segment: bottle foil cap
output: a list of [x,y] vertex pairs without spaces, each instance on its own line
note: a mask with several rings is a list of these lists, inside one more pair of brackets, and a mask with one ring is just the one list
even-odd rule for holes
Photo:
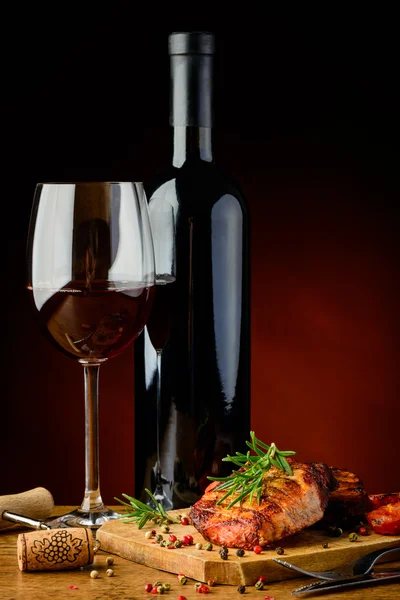
[[196,54],[203,55],[212,55],[215,51],[215,39],[214,34],[207,32],[192,31],[194,32],[174,32],[170,34],[168,40],[169,54],[172,55]]

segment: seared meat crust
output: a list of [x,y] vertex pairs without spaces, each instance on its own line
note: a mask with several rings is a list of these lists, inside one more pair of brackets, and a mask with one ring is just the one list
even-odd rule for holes
[[321,519],[328,502],[329,494],[337,485],[330,468],[322,463],[297,463],[292,458],[290,462],[293,472],[292,476],[274,467],[265,473],[260,505],[254,497],[251,505],[246,498],[241,506],[235,505],[229,509],[227,507],[232,498],[227,498],[220,505],[215,504],[225,492],[214,491],[219,482],[213,482],[206,490],[202,498],[191,507],[190,516],[193,524],[205,539],[222,546],[241,548],[251,550],[256,544],[264,547],[297,532]]
[[355,474],[344,469],[333,467],[332,470],[333,475],[336,480],[338,485],[336,490],[331,493],[329,500],[321,525],[328,525],[332,524],[346,528],[354,523],[359,522],[366,512],[368,497],[362,483],[361,479]]

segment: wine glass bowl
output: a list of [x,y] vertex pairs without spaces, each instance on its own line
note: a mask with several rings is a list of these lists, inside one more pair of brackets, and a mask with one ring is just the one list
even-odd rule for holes
[[99,477],[98,404],[99,370],[101,364],[123,352],[142,331],[150,313],[154,295],[154,252],[147,206],[143,185],[135,182],[81,182],[77,183],[43,183],[36,186],[28,234],[27,253],[28,282],[27,288],[38,325],[44,335],[55,348],[84,366],[85,410],[85,489],[83,502],[77,510],[60,517],[60,522],[72,526],[100,527],[107,520],[117,518],[118,514],[107,508],[101,499]]

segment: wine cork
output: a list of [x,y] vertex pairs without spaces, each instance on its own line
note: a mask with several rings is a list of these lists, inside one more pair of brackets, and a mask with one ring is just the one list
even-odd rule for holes
[[93,562],[94,554],[94,546],[92,533],[90,529],[81,527],[35,531],[18,534],[17,545],[18,560],[19,570],[24,571],[59,570],[72,569],[89,565]]

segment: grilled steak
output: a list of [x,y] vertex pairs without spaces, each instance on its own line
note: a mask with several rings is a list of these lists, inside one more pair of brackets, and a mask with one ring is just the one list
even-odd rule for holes
[[359,522],[366,512],[367,502],[368,498],[361,479],[355,474],[344,469],[332,468],[332,473],[338,484],[338,488],[330,494],[329,501],[323,518],[321,522],[321,526],[332,524],[346,528],[351,526],[355,523]]
[[225,492],[216,491],[219,482],[213,482],[206,490],[202,498],[193,505],[190,512],[190,517],[194,526],[207,540],[221,546],[251,549],[256,545],[264,547],[297,532],[321,519],[328,502],[329,492],[337,486],[331,470],[327,465],[320,463],[299,463],[289,459],[293,472],[292,476],[274,467],[265,473],[260,503],[254,497],[251,505],[246,498],[241,506],[235,505],[228,509],[228,505],[232,498],[227,498],[220,504],[216,504]]

